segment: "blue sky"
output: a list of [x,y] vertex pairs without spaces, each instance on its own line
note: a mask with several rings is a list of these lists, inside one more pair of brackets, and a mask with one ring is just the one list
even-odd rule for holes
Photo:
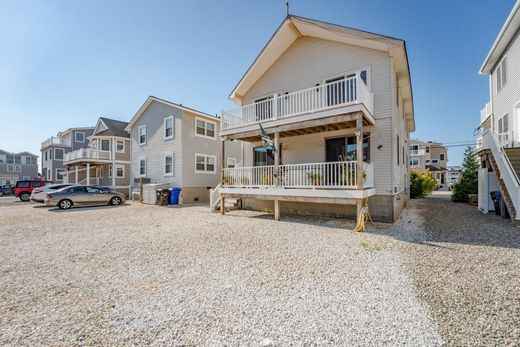
[[[150,94],[213,114],[232,105],[226,97],[284,18],[284,0],[232,1],[103,1],[99,0],[67,1],[15,1],[1,0],[0,5],[0,148],[11,151],[27,150],[39,154],[40,145],[43,140],[69,127],[94,125],[100,115],[128,121]],[[440,0],[434,1],[406,0],[371,0],[315,1],[291,0],[291,13],[299,15],[405,39],[407,43],[412,75],[417,130],[411,137],[446,142],[473,140],[473,130],[479,121],[479,112],[489,97],[487,77],[479,76],[478,69],[514,4],[515,0]],[[449,148],[450,166],[461,163],[463,148]]]

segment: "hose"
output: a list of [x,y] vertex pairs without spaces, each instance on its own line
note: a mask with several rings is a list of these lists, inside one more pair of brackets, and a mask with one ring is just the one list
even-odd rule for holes
[[373,223],[372,219],[369,212],[368,203],[368,195],[365,200],[365,204],[361,207],[356,226],[353,230],[355,232],[364,232],[366,224],[369,222]]

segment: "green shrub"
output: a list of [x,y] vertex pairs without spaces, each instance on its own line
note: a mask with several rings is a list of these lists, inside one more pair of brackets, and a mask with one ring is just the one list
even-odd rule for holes
[[421,172],[416,170],[412,170],[410,176],[410,197],[414,199],[424,197],[432,192],[437,186],[437,181],[433,178],[428,170]]
[[467,147],[465,151],[465,156],[462,167],[462,171],[461,176],[458,182],[454,185],[453,190],[452,200],[456,202],[468,202],[468,194],[478,194],[478,171],[479,165],[476,152],[470,147]]

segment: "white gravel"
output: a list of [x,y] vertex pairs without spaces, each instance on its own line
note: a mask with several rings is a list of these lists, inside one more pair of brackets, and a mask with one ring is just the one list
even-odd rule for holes
[[283,222],[275,222],[270,218],[254,212],[237,211],[225,216],[210,213],[206,207],[169,208],[131,204],[113,208],[103,207],[77,209],[63,212],[12,201],[0,204],[0,212],[4,221],[0,227],[0,345],[100,345],[131,344],[222,346],[259,346],[272,340],[272,346],[357,345],[441,345],[442,341],[430,316],[429,309],[417,297],[414,284],[388,235],[354,234],[345,230],[345,222],[285,217]]

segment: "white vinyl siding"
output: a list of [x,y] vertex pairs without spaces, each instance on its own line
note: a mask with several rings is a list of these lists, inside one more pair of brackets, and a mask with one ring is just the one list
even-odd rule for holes
[[[404,158],[406,165],[396,165],[397,147],[395,143],[396,135],[400,132],[401,146],[407,145],[408,135],[401,132],[404,125],[404,121],[394,128],[393,120],[399,116],[402,120],[402,112],[398,114],[395,106],[397,97],[394,92],[394,78],[395,74],[390,56],[384,52],[311,37],[300,37],[282,55],[264,74],[243,97],[242,104],[246,105],[252,103],[256,98],[275,93],[297,91],[312,87],[326,79],[332,78],[348,71],[356,71],[367,68],[369,85],[374,96],[374,116],[377,126],[365,128],[365,132],[370,132],[371,140],[371,159],[375,164],[375,172],[374,179],[377,195],[385,195],[394,194],[395,181],[404,181],[399,176],[404,177],[408,169],[406,158]],[[294,144],[298,147],[306,147],[306,152],[316,153],[315,158],[324,158],[324,147],[311,142]],[[288,163],[286,160],[292,147],[292,143],[303,142],[303,137],[298,136],[288,141],[288,149],[282,151],[282,163]],[[301,162],[316,162],[311,158],[303,157]],[[404,189],[405,184],[400,182],[398,190]],[[315,137],[323,138],[323,134]]]

